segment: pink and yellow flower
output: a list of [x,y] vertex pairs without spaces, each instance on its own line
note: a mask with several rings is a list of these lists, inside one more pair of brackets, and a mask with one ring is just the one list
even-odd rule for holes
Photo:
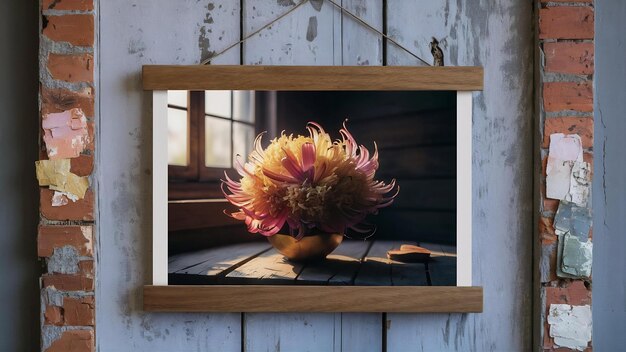
[[[238,182],[233,180],[226,174],[221,186],[227,200],[240,210],[228,215],[245,222],[249,232],[270,236],[276,234],[287,222],[291,234],[300,238],[316,228],[324,232],[343,233],[349,229],[362,233],[372,232],[373,227],[365,222],[366,215],[377,214],[378,209],[391,205],[399,190],[394,179],[389,184],[373,179],[378,168],[378,151],[375,143],[373,156],[363,145],[358,145],[346,127],[340,129],[341,139],[333,142],[320,125],[311,122],[306,126],[310,136],[297,136],[281,134],[264,149],[261,144],[263,133],[256,137],[253,150],[245,164],[238,161],[235,167],[242,178]],[[396,193],[386,197],[395,187]]]

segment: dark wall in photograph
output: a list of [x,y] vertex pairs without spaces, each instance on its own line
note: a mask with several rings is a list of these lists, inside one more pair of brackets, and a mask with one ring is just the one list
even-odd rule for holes
[[380,214],[370,220],[378,226],[376,238],[395,239],[456,244],[456,92],[371,92],[367,91],[335,92],[292,92],[277,93],[277,131],[283,130],[297,134],[306,134],[305,124],[309,121],[319,122],[333,137],[340,138],[339,131],[344,120],[348,119],[347,127],[353,134],[358,143],[364,145],[373,153],[374,141],[378,144],[380,167],[376,178],[388,182],[395,178],[400,186],[401,192],[392,206],[381,210]]

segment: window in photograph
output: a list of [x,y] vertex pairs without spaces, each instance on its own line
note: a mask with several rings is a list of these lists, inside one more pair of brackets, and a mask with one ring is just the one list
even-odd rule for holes
[[167,94],[168,108],[167,112],[168,126],[168,174],[171,185],[169,199],[190,199],[221,198],[218,182],[223,176],[224,171],[233,170],[238,157],[244,160],[251,151],[254,136],[261,131],[257,130],[258,119],[255,115],[255,93],[250,91],[214,90],[204,91],[169,90]]

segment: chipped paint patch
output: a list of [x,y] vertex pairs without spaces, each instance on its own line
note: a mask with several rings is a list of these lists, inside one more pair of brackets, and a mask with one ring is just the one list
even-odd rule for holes
[[311,42],[312,41],[316,38],[318,34],[317,29],[318,25],[317,18],[316,16],[311,16],[310,18],[309,16],[309,21],[306,36],[307,41]]
[[566,135],[562,133],[550,134],[550,146],[546,172],[546,194],[547,198],[570,201],[582,207],[586,207],[588,202],[591,173],[589,163],[583,161],[583,153],[582,142],[580,136],[576,134]]
[[563,236],[563,247],[561,269],[563,272],[577,277],[591,277],[592,261],[592,253],[593,245],[590,239],[581,242],[577,237],[568,233]]
[[588,238],[592,222],[591,212],[588,208],[580,207],[568,201],[561,201],[555,216],[554,223],[554,229],[560,233],[564,234],[568,232],[578,238],[579,240],[584,241]]
[[50,189],[55,191],[52,201],[53,206],[58,206],[67,204],[67,200],[63,200],[63,196],[73,201],[84,198],[86,192],[89,185],[88,177],[81,177],[70,172],[71,164],[69,159],[57,159],[55,160],[41,160],[35,162],[37,178],[39,182],[39,186],[49,186]]
[[74,158],[79,156],[89,142],[89,135],[87,127],[87,120],[82,110],[78,108],[74,108],[58,113],[51,113],[43,115],[42,126],[44,133],[43,139],[46,145],[47,153],[50,159]]
[[587,348],[588,344],[592,337],[592,315],[590,305],[579,306],[575,306],[564,304],[551,304],[549,309],[548,322],[550,326],[549,333],[554,340],[555,345],[581,351]]

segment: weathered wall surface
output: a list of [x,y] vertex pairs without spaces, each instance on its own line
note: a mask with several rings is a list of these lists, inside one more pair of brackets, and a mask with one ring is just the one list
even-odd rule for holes
[[0,209],[0,278],[0,301],[4,303],[0,309],[0,350],[13,351],[36,351],[39,345],[39,308],[38,279],[41,270],[36,258],[36,244],[38,213],[38,190],[33,182],[35,169],[33,163],[38,157],[37,143],[38,137],[37,84],[37,73],[38,7],[36,2],[18,1],[2,1],[0,5],[0,71],[0,102],[2,106],[0,136],[0,159],[3,165],[0,169],[0,188],[3,194]]
[[622,34],[626,31],[626,25],[623,20],[626,15],[626,3],[617,1],[596,1],[596,42],[595,105],[596,117],[594,147],[596,156],[594,166],[595,181],[593,187],[594,227],[594,275],[593,332],[594,349],[598,351],[619,351],[626,346],[626,271],[626,238],[625,234],[626,224],[626,199],[624,195],[626,188],[626,139],[622,136],[626,131],[626,102],[623,97],[626,90],[626,68],[623,63],[623,59],[626,55],[626,43]]
[[[154,351],[231,351],[300,350],[387,351],[530,350],[531,312],[532,175],[532,3],[506,0],[497,3],[452,1],[438,3],[389,1],[385,10],[382,0],[342,0],[346,7],[382,31],[384,23],[388,34],[430,62],[429,42],[433,36],[439,39],[447,65],[476,65],[485,66],[485,91],[474,95],[474,215],[474,283],[484,286],[485,304],[484,314],[430,314],[426,315],[384,314],[146,314],[141,311],[141,286],[150,281],[151,190],[151,94],[141,91],[141,64],[193,64],[239,39],[241,27],[248,34],[295,5],[295,1],[266,1],[254,0],[234,1],[135,1],[109,0],[100,2],[99,131],[99,209],[97,343],[101,351],[149,350]],[[420,63],[354,22],[326,1],[311,1],[275,25],[213,61],[213,64],[320,65],[415,65]]]

